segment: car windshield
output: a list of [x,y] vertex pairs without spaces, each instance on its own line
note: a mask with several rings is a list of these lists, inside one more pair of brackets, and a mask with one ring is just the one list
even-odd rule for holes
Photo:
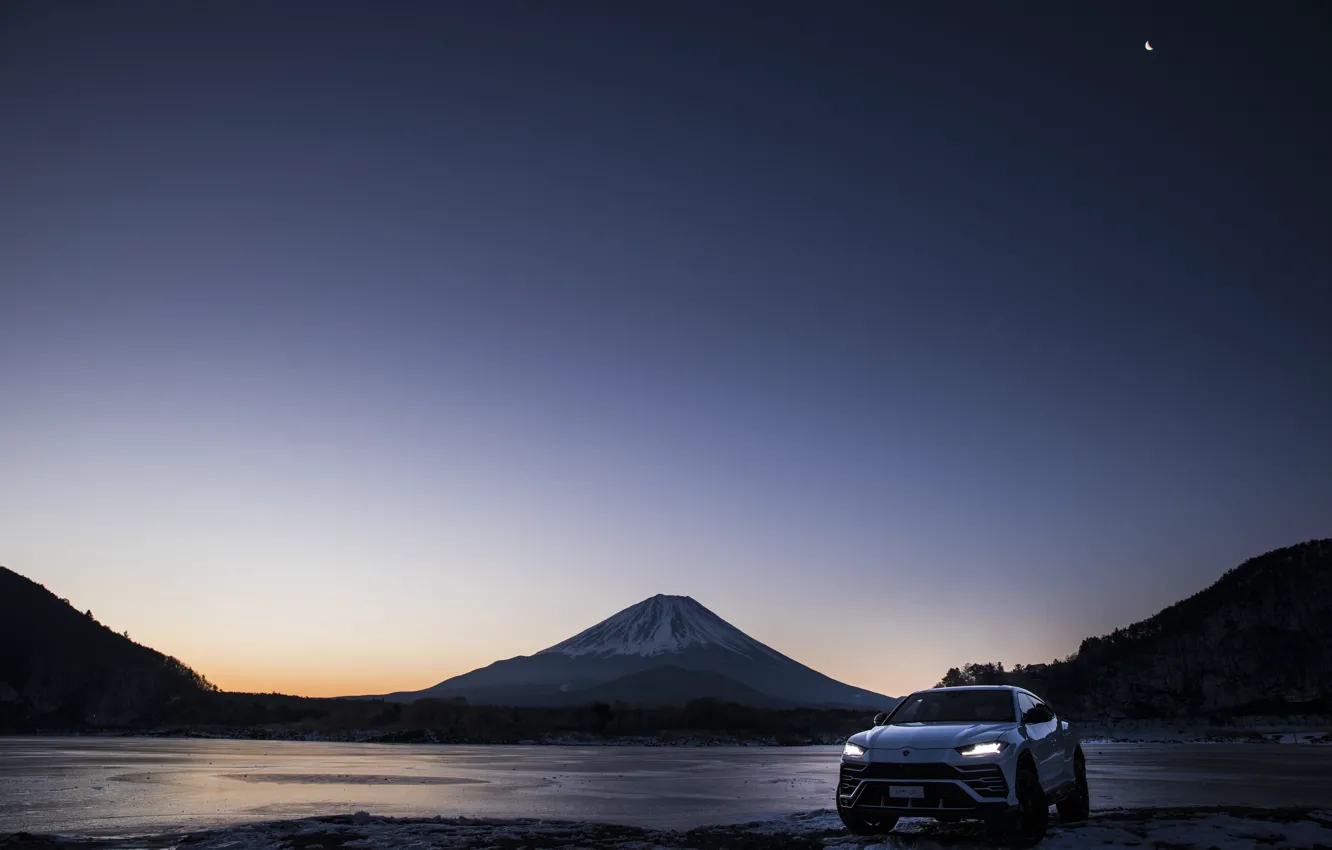
[[889,724],[943,722],[1015,722],[1012,692],[1005,690],[958,690],[954,691],[929,691],[917,693],[905,698],[888,719]]

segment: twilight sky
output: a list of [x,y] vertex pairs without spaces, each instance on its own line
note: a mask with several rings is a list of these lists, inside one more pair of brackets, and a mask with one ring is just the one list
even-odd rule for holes
[[1332,186],[1327,4],[1171,5],[1166,15],[1130,5],[967,3],[652,3],[6,3],[0,26],[0,560],[144,643],[181,658],[225,688],[326,695],[420,688],[502,657],[536,652],[655,592],[689,594],[753,636],[838,679],[893,694],[934,683],[948,667],[972,660],[1045,661],[1202,588],[1247,557],[1332,531]]

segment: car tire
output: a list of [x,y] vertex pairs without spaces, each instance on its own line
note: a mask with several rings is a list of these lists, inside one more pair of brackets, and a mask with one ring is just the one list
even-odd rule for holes
[[1040,842],[1046,834],[1049,816],[1049,805],[1035,769],[1029,765],[1021,765],[1016,776],[1016,793],[1019,809],[1008,816],[1003,838],[1005,843],[1011,848],[1030,848]]
[[897,816],[881,816],[873,818],[867,818],[854,811],[843,808],[839,801],[837,808],[838,815],[848,831],[854,835],[873,835],[891,832],[898,820]]
[[1056,806],[1061,822],[1070,823],[1085,820],[1090,814],[1090,802],[1086,771],[1085,760],[1080,747],[1075,754],[1075,771],[1076,783],[1075,790],[1066,798],[1058,802]]

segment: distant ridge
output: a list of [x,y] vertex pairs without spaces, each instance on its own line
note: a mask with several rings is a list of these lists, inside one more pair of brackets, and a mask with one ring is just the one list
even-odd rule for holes
[[651,668],[624,676],[607,683],[567,694],[564,699],[571,704],[595,702],[632,704],[641,707],[679,706],[698,699],[710,699],[762,708],[787,708],[793,705],[772,698],[721,674],[672,666]]
[[503,660],[442,682],[424,691],[392,693],[386,698],[403,702],[423,698],[464,698],[478,704],[563,705],[573,702],[610,701],[641,705],[680,705],[693,699],[708,697],[757,706],[845,707],[876,711],[893,706],[895,699],[838,682],[753,639],[692,598],[659,594],[632,605],[570,638],[533,655]]

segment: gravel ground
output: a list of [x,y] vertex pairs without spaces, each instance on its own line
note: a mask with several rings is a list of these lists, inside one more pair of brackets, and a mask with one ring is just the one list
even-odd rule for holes
[[[891,834],[869,838],[848,835],[832,811],[824,810],[740,825],[708,827],[686,831],[651,830],[606,824],[538,820],[404,819],[361,814],[259,823],[188,834],[109,839],[79,839],[21,833],[0,837],[0,850],[339,850],[576,850],[666,850],[805,850],[879,848],[911,848],[923,850],[991,847],[977,824],[939,824],[923,819],[903,820]],[[1280,850],[1332,850],[1332,810],[1210,808],[1121,810],[1098,813],[1083,824],[1061,826],[1054,822],[1042,848],[1053,850],[1130,847],[1158,850],[1251,850],[1258,847]]]

